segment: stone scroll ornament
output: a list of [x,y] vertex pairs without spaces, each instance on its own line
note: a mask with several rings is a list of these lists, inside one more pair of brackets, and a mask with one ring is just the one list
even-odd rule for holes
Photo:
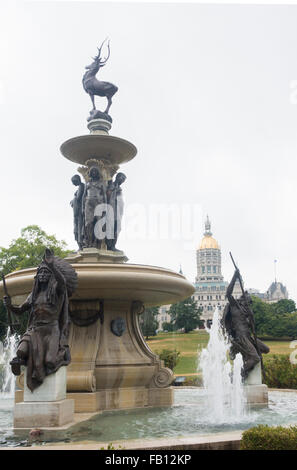
[[71,360],[68,342],[69,328],[69,299],[77,287],[77,274],[71,265],[66,261],[55,256],[51,250],[46,249],[43,259],[37,269],[32,291],[24,303],[19,306],[12,305],[9,297],[4,298],[4,302],[14,314],[20,315],[27,311],[30,312],[27,328],[18,345],[16,356],[10,363],[14,375],[21,375],[21,365],[27,366],[27,386],[32,392],[43,383],[45,377],[55,372],[62,366],[67,366]]
[[[99,81],[96,76],[100,69],[105,66],[109,58],[110,54],[110,44],[109,40],[107,45],[108,51],[107,56],[103,60],[101,56],[103,46],[107,39],[105,39],[98,50],[98,54],[93,58],[93,62],[89,65],[85,67],[87,70],[84,75],[82,80],[84,89],[89,95],[91,99],[94,108],[90,111],[90,115],[87,120],[89,121],[95,119],[105,119],[112,123],[112,119],[109,114],[109,110],[112,103],[112,98],[117,91],[118,91],[118,87],[111,83],[103,81]],[[107,99],[107,106],[104,112],[97,110],[95,104],[95,96],[106,97]]]

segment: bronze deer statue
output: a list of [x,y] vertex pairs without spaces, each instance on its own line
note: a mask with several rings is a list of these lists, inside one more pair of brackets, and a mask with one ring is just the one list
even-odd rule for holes
[[118,87],[111,83],[97,80],[96,75],[98,73],[99,69],[106,65],[110,55],[110,45],[108,41],[108,56],[104,59],[101,58],[101,51],[106,39],[105,39],[98,50],[97,56],[93,58],[94,61],[89,65],[85,67],[87,70],[84,75],[82,80],[84,89],[90,96],[93,105],[93,109],[90,113],[96,111],[95,102],[94,96],[106,97],[108,101],[106,111],[105,109],[104,114],[108,114],[110,107],[112,103],[112,98],[114,94],[118,91]]

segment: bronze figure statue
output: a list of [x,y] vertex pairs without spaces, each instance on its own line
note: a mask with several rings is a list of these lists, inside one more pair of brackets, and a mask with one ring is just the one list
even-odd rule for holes
[[74,175],[71,179],[72,183],[78,188],[74,195],[74,199],[69,203],[73,209],[74,223],[74,236],[80,250],[83,248],[83,209],[82,204],[85,186],[81,181],[80,175]]
[[69,364],[71,359],[68,343],[69,324],[68,299],[76,289],[77,283],[77,273],[67,261],[54,256],[51,250],[46,249],[43,260],[37,269],[32,292],[21,306],[12,306],[10,296],[5,296],[3,300],[5,305],[16,315],[20,315],[27,311],[30,311],[27,329],[19,342],[15,358],[11,362],[12,372],[16,375],[20,375],[22,365],[27,366],[27,386],[32,391],[42,384],[45,377],[57,371],[61,366]]
[[[244,291],[242,279],[239,271],[234,262],[235,268],[235,272],[231,281],[227,289],[226,295],[228,302],[225,307],[222,319],[222,326],[230,340],[232,346],[230,352],[231,359],[234,359],[237,353],[241,353],[244,365],[243,372],[244,379],[260,361],[263,369],[262,354],[269,352],[269,348],[261,341],[257,338],[255,333],[254,316],[253,312],[251,308],[252,300],[248,292]],[[242,295],[239,299],[235,299],[233,295],[233,290],[237,280],[239,281],[242,291]]]
[[123,214],[123,204],[122,190],[121,185],[126,179],[126,174],[119,172],[116,176],[115,181],[110,181],[107,188],[107,199],[108,207],[110,216],[107,215],[107,223],[112,227],[112,231],[107,229],[107,237],[106,241],[107,249],[114,251],[120,251],[115,248],[117,241],[118,237],[121,230],[121,222]]
[[103,237],[99,239],[95,237],[94,229],[98,218],[95,214],[96,207],[106,203],[106,189],[99,170],[97,166],[92,166],[89,171],[89,180],[86,184],[83,199],[84,221],[84,242],[83,240],[84,247],[95,247],[100,249]]
[[94,248],[101,249],[103,240],[105,243],[106,249],[114,252],[119,251],[116,247],[116,245],[121,228],[121,223],[124,205],[121,186],[126,179],[125,173],[118,172],[114,180],[109,180],[107,184],[102,176],[101,171],[98,166],[90,166],[86,179],[86,184],[82,183],[79,175],[74,175],[71,180],[74,185],[79,187],[70,203],[73,209],[74,219],[74,237],[78,244],[80,251],[84,248]]
[[[103,81],[99,81],[96,77],[97,72],[98,74],[99,69],[105,66],[109,58],[110,54],[110,45],[108,41],[108,56],[104,59],[101,58],[101,54],[102,48],[106,40],[104,40],[99,49],[98,47],[98,52],[97,56],[93,58],[93,62],[89,65],[85,67],[87,70],[83,77],[83,85],[84,89],[90,96],[93,106],[93,108],[88,119],[88,121],[92,119],[101,118],[109,120],[111,122],[112,120],[108,113],[112,102],[112,98],[114,94],[118,91],[118,87],[111,83]],[[107,107],[103,113],[96,109],[94,96],[106,97],[108,102],[107,103]]]

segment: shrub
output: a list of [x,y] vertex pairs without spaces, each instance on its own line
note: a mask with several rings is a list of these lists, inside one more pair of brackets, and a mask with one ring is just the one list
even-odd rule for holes
[[203,381],[202,376],[188,376],[190,377],[186,377],[186,378],[182,385],[185,386],[191,386],[202,387],[203,385]]
[[285,427],[280,426],[274,427],[270,427],[267,425],[260,425],[243,432],[242,439],[240,445],[240,450],[297,450],[297,426]]
[[265,378],[263,376],[263,381],[268,387],[273,388],[286,388],[297,389],[297,364],[292,364],[290,361],[289,355],[272,355],[264,358],[264,362]]
[[106,446],[108,447],[101,447],[100,450],[125,450],[125,447],[123,447],[119,445],[118,448],[113,445],[113,443],[110,443]]
[[164,362],[165,367],[167,367],[172,370],[174,369],[174,368],[177,364],[179,360],[180,352],[176,350],[177,349],[171,350],[163,349],[162,351],[158,352],[157,353],[161,360],[165,361]]

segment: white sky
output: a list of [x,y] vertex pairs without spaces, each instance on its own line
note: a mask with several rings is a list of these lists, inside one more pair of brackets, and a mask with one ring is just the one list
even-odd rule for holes
[[[1,218],[0,245],[5,246],[27,225],[35,223],[76,249],[72,234],[72,211],[69,205],[75,191],[70,179],[78,167],[60,155],[59,146],[68,138],[88,133],[86,119],[92,104],[81,83],[83,73],[105,37],[111,37],[111,57],[97,77],[116,84],[119,88],[110,111],[114,121],[111,134],[130,140],[138,147],[138,156],[120,169],[128,176],[123,186],[126,208],[125,228],[117,246],[124,250],[132,263],[151,264],[178,270],[180,262],[185,275],[193,282],[196,272],[195,250],[203,235],[205,215],[209,213],[214,236],[222,247],[223,274],[228,281],[234,270],[228,254],[231,250],[240,267],[246,286],[265,291],[274,279],[274,259],[277,259],[277,278],[287,286],[291,298],[297,301],[296,248],[297,92],[297,5],[215,5],[190,3],[60,2],[2,2],[0,10],[0,100]],[[175,204],[175,213],[196,215],[192,222],[192,234],[182,226],[182,234],[152,236],[152,221],[146,218],[152,205]],[[142,234],[136,228],[135,210],[144,212]],[[96,98],[97,108],[105,107],[105,102]]]

